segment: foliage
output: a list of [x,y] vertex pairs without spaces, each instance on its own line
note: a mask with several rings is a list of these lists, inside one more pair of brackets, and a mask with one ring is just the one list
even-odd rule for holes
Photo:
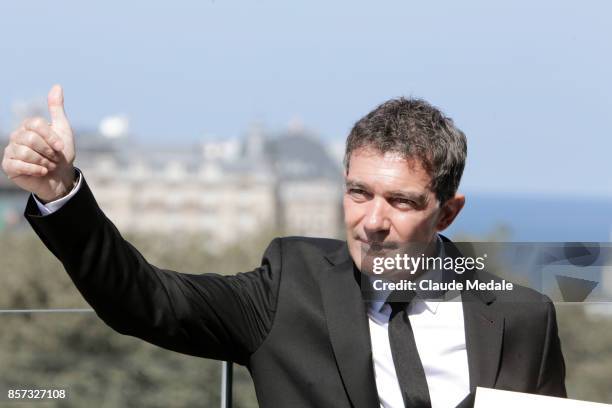
[[[74,313],[0,313],[0,362],[3,374],[0,378],[0,391],[12,388],[45,388],[66,389],[69,397],[51,405],[61,407],[83,407],[89,405],[108,407],[132,406],[145,407],[206,407],[219,405],[221,372],[221,362],[186,356],[156,347],[134,338],[118,334],[106,326],[91,312]],[[0,234],[0,268],[3,284],[0,288],[0,309],[34,309],[89,308],[68,277],[59,261],[53,257],[33,233],[28,231],[21,233]],[[171,237],[135,236],[127,237],[143,254],[152,263],[163,268],[195,273],[250,270],[259,263],[270,233],[263,233],[264,238],[250,240],[249,245],[228,248],[223,252],[212,253],[205,250],[206,237]],[[254,391],[247,369],[235,366],[234,385],[234,407],[257,407]]]

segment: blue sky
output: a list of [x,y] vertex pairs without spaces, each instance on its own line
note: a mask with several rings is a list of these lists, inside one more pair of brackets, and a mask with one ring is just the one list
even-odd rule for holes
[[25,0],[0,3],[0,129],[7,130],[12,102],[44,95],[54,82],[64,84],[68,114],[76,126],[96,126],[100,119],[111,114],[128,114],[132,130],[140,140],[166,144],[196,141],[206,135],[239,136],[256,119],[277,130],[296,116],[327,140],[343,139],[354,121],[385,99],[402,95],[420,96],[444,109],[469,136],[469,157],[463,184],[463,190],[612,197],[611,169],[612,133],[608,124],[612,107],[612,2],[608,1],[406,1],[311,1],[307,2],[199,0],[148,3],[107,0],[103,2]]

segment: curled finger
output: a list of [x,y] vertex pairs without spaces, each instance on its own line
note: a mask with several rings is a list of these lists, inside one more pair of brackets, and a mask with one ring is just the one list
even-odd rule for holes
[[55,169],[57,165],[28,146],[19,144],[11,144],[12,152],[12,158],[14,158],[22,161],[28,163],[36,164],[45,167],[51,171]]
[[45,176],[48,171],[45,167],[35,164],[24,162],[15,158],[6,159],[4,167],[9,179],[13,179],[20,176]]
[[52,161],[58,162],[60,158],[54,150],[44,138],[37,133],[33,131],[25,130],[20,131],[22,132],[16,132],[16,134],[12,137],[12,141],[16,144],[27,146],[41,155]]
[[62,151],[63,147],[63,142],[59,136],[55,133],[47,121],[42,118],[33,118],[27,120],[23,123],[24,129],[35,132],[41,136],[54,150],[58,151]]

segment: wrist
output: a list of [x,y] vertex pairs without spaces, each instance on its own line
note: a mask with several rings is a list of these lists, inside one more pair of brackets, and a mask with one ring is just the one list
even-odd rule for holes
[[37,198],[44,204],[57,200],[69,194],[76,185],[78,180],[78,175],[77,171],[72,167],[67,173],[58,180],[51,190],[41,193],[36,193]]

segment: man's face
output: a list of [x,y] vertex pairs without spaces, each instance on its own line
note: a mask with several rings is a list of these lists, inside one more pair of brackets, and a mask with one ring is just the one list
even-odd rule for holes
[[391,152],[382,153],[372,148],[365,147],[351,153],[349,167],[345,176],[346,186],[343,202],[347,240],[350,253],[357,267],[361,270],[362,251],[377,251],[384,247],[392,249],[404,246],[408,243],[427,244],[432,242],[436,232],[448,226],[462,205],[462,202],[455,214],[450,214],[446,207],[440,207],[434,192],[429,189],[431,179],[418,160],[406,160],[400,154]]

